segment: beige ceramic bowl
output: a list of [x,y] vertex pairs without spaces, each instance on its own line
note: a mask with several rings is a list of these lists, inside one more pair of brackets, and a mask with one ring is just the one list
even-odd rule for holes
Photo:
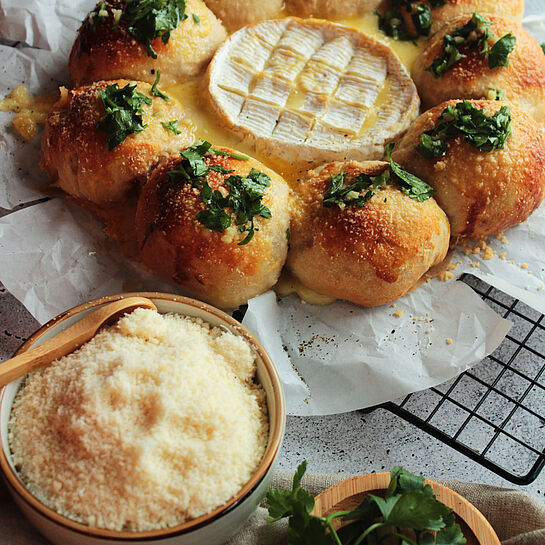
[[260,343],[248,330],[230,316],[207,304],[181,296],[158,293],[127,293],[101,298],[75,307],[59,315],[41,328],[19,349],[20,353],[47,340],[76,322],[99,306],[130,296],[141,296],[150,298],[161,313],[173,312],[202,319],[214,326],[223,326],[235,334],[243,336],[251,345],[256,355],[257,367],[257,378],[266,392],[270,426],[268,445],[261,463],[252,477],[236,495],[223,505],[207,514],[183,524],[166,529],[142,532],[129,532],[113,531],[86,526],[60,515],[43,504],[30,494],[17,475],[11,459],[8,442],[8,424],[11,407],[22,379],[10,383],[0,391],[0,468],[14,500],[31,523],[52,543],[60,545],[104,545],[138,543],[149,545],[214,545],[223,543],[240,528],[257,507],[268,490],[274,464],[280,449],[285,427],[285,403],[281,384],[276,368]]

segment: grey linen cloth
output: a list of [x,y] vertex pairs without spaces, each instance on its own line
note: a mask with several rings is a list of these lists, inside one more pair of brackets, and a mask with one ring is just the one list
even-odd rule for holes
[[[456,482],[444,482],[444,484],[468,499],[472,503],[484,514],[496,531],[503,545],[545,545],[545,504],[535,497],[522,491],[477,484]],[[4,485],[0,481],[0,544],[5,545],[46,545],[48,542],[36,532],[19,511]],[[266,524],[267,510],[260,506],[243,529],[227,545],[282,545],[286,534],[286,522],[282,521],[272,524]],[[303,486],[315,495],[332,485],[350,476],[342,473],[341,475],[306,475],[303,480]],[[292,474],[276,474],[273,479],[272,488],[291,488]]]
[[[444,481],[443,484],[463,496],[479,509],[492,525],[503,545],[545,545],[545,505],[538,498],[520,490],[515,490],[480,484]],[[266,524],[267,510],[263,507],[259,507],[242,531],[229,541],[227,545],[282,545],[286,535],[286,521],[281,521],[271,524]],[[303,479],[302,486],[314,495],[350,476],[342,473],[342,475],[306,475]],[[272,489],[286,489],[291,488],[292,474],[278,474],[273,477]]]

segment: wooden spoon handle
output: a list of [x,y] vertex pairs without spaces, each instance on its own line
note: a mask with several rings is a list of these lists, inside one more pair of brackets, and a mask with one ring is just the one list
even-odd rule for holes
[[8,360],[0,365],[0,387],[18,378],[52,362],[58,358],[70,353],[92,338],[95,332],[89,329],[78,331],[73,329],[81,323],[79,322],[58,335],[42,344]]
[[99,308],[52,338],[36,347],[10,359],[0,365],[0,387],[55,360],[74,351],[93,337],[101,326],[138,307],[157,309],[151,300],[141,297],[129,297],[109,304]]

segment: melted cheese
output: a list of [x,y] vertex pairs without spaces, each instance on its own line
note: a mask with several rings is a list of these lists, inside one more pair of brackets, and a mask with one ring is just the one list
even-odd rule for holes
[[302,301],[309,304],[320,305],[327,305],[333,303],[336,299],[316,292],[306,287],[285,268],[284,269],[277,283],[273,288],[276,293],[281,296],[286,296],[294,293],[298,295]]
[[8,111],[17,112],[12,122],[15,129],[25,140],[29,141],[33,139],[37,134],[41,125],[43,125],[53,105],[59,99],[59,93],[55,92],[37,97],[32,97],[25,86],[21,85],[15,88],[8,96],[0,101],[0,111]]

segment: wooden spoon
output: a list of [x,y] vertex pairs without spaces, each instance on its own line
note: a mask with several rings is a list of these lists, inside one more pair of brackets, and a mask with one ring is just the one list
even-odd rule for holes
[[128,297],[101,307],[88,315],[54,337],[31,349],[0,364],[0,387],[41,367],[49,364],[55,360],[72,352],[91,339],[102,326],[113,323],[123,315],[130,312],[136,308],[141,307],[157,310],[153,302],[145,297]]

